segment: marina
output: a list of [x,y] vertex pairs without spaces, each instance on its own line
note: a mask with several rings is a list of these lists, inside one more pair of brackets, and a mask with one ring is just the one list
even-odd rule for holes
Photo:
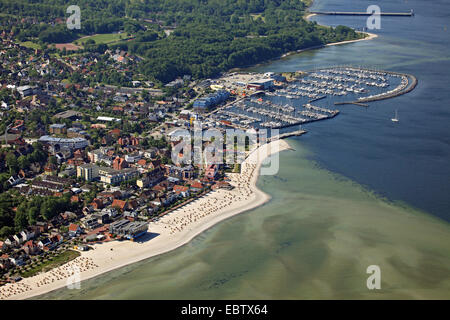
[[[278,83],[266,90],[251,91],[240,98],[219,108],[208,114],[208,119],[217,124],[224,124],[234,128],[247,129],[280,129],[282,135],[294,131],[297,126],[309,123],[333,118],[341,112],[335,107],[349,104],[367,108],[369,102],[395,97],[409,92],[414,89],[418,82],[416,78],[411,75],[379,70],[375,70],[349,66],[337,66],[337,67],[317,69],[309,71],[299,71],[295,77],[289,81]],[[251,79],[264,77],[263,75],[251,74]]]

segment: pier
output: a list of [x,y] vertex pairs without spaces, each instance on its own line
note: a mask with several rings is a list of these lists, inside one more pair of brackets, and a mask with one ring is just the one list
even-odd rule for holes
[[326,98],[325,94],[324,96],[320,96],[320,97],[309,100],[308,103],[311,103],[322,99]]
[[312,14],[323,15],[333,15],[354,16],[371,16],[373,15],[388,16],[409,17],[414,16],[414,11],[412,10],[409,12],[401,12],[397,13],[389,12],[382,12],[378,14],[374,13],[362,12],[341,12],[321,11],[313,11],[309,12]]
[[267,142],[271,142],[273,140],[277,140],[286,138],[294,136],[300,136],[308,132],[305,130],[300,129],[300,130],[289,132],[281,134],[271,137],[267,139]]
[[354,101],[352,102],[335,102],[334,105],[343,105],[350,104],[357,105],[363,107],[369,107],[369,105],[358,102],[354,102]]

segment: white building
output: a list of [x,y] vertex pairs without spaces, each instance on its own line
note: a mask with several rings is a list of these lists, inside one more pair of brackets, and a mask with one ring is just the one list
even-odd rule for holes
[[46,135],[47,136],[44,136],[40,137],[38,141],[47,144],[54,146],[59,146],[60,148],[77,149],[82,149],[88,146],[89,145],[88,141],[84,138],[77,137],[75,138],[59,138]]

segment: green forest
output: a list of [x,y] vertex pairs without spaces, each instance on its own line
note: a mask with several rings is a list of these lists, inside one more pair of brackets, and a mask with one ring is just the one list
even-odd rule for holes
[[3,21],[16,19],[17,23],[9,24],[20,41],[32,40],[44,44],[70,42],[84,35],[122,31],[134,35],[132,40],[113,43],[110,47],[123,49],[145,58],[140,69],[147,75],[164,83],[184,75],[190,75],[197,79],[215,76],[224,71],[257,63],[278,57],[287,52],[338,41],[356,39],[364,36],[344,26],[333,28],[324,27],[304,20],[306,4],[299,0],[81,0],[77,3],[81,10],[81,30],[70,30],[66,28],[65,21],[69,16],[65,9],[72,3],[62,0],[20,0],[14,1],[0,0],[0,9]]

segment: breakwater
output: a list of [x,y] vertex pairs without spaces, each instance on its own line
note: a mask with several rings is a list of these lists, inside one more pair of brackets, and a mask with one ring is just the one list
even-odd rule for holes
[[369,106],[363,103],[378,101],[392,98],[406,94],[410,92],[415,89],[418,84],[418,79],[413,75],[408,74],[385,71],[386,74],[402,77],[402,82],[398,87],[393,90],[387,92],[372,96],[366,97],[360,97],[356,101],[340,102],[335,102],[334,105],[339,105],[352,104],[366,107]]
[[[379,15],[375,13],[367,12],[342,12],[322,11],[310,11],[311,14],[324,15],[334,15],[355,16],[364,16]],[[388,16],[405,17],[409,17],[414,16],[414,11],[412,10],[409,12],[380,12],[379,14],[381,16]]]

